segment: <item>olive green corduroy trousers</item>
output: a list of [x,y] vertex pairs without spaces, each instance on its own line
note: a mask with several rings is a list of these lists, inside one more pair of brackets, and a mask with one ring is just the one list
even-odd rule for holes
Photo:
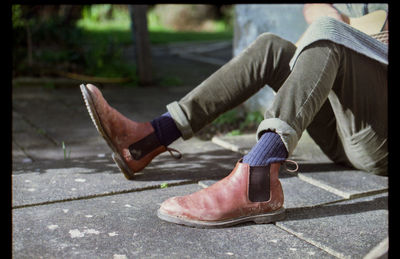
[[387,175],[388,152],[387,145],[388,120],[387,101],[387,66],[338,44],[328,41],[317,41],[305,48],[300,54],[292,70],[290,70],[289,63],[296,49],[294,44],[270,33],[266,33],[261,35],[241,53],[219,69],[180,100],[166,106],[182,134],[183,139],[188,139],[196,132],[223,113],[241,104],[267,84],[277,92],[273,102],[265,114],[265,118],[258,127],[257,138],[265,131],[273,131],[279,134],[287,149],[290,157],[305,129],[324,153],[333,161],[375,174]]

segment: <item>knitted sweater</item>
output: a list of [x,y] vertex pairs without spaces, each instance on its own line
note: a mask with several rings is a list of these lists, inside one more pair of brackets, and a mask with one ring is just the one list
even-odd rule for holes
[[299,43],[298,47],[290,62],[290,67],[292,70],[299,55],[304,48],[317,41],[322,40],[328,40],[340,44],[357,52],[387,65],[388,63],[388,45],[356,29],[345,23],[330,17],[321,17],[310,25],[307,29]]

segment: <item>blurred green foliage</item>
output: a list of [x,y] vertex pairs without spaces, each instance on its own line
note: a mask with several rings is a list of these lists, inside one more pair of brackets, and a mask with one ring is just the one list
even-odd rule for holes
[[173,29],[162,23],[161,19],[153,7],[148,10],[147,17],[150,40],[152,44],[166,44],[176,42],[203,41],[224,40],[228,40],[232,39],[233,35],[233,27],[232,22],[233,12],[233,8],[227,9],[224,16],[220,19],[213,20],[212,23],[213,30],[209,31],[193,31],[177,30]]
[[223,126],[221,125],[230,126],[237,129],[230,131],[227,135],[233,136],[235,135],[239,135],[248,130],[252,130],[258,126],[264,118],[263,114],[259,111],[254,111],[250,112],[246,111],[242,108],[238,107],[240,108],[235,108],[228,111],[224,113],[214,120],[212,123],[217,126]]
[[180,31],[176,32],[162,31],[150,31],[149,37],[152,44],[165,44],[177,42],[203,41],[214,41],[227,40],[232,39],[232,32],[228,31],[218,32],[198,32],[184,31],[180,32]]
[[161,86],[181,86],[183,84],[182,79],[176,76],[167,76],[163,78],[160,83]]
[[[121,22],[120,18],[113,21],[113,17],[121,11],[116,11],[108,17],[111,5],[97,5],[81,6],[81,17],[68,25],[59,14],[52,15],[46,20],[41,19],[34,6],[20,5],[12,5],[13,34],[13,68],[14,76],[21,75],[29,75],[33,76],[52,75],[55,71],[72,72],[101,77],[131,77],[135,80],[135,64],[131,61],[124,59],[122,51],[124,47],[132,44],[131,34],[129,30],[129,17],[125,16],[128,27],[121,29],[121,25],[116,28],[106,27],[107,19],[111,19],[115,24]],[[29,65],[27,58],[29,54],[27,46],[29,39],[32,43],[32,55],[33,65]],[[104,26],[92,26],[99,23]],[[31,34],[26,33],[29,28]]]
[[264,118],[263,114],[259,111],[253,111],[246,113],[246,115],[245,119],[240,125],[240,130],[242,130],[246,128],[255,126],[260,124],[261,122]]
[[[43,6],[27,5],[12,5],[13,47],[13,76],[39,76],[56,75],[55,71],[71,72],[100,77],[131,77],[133,82],[137,82],[135,61],[127,59],[125,50],[133,44],[129,11],[127,5],[93,4],[92,5],[68,6],[47,5]],[[150,8],[148,13],[149,35],[152,44],[164,44],[169,42],[232,39],[232,30],[221,21],[216,21],[217,32],[174,32],[157,23],[156,19]],[[171,78],[164,80],[166,84],[170,84],[174,81]],[[75,10],[74,15],[70,15],[68,11]]]
[[217,125],[228,124],[236,123],[238,121],[243,120],[243,114],[238,111],[240,110],[236,109],[232,109],[224,113],[218,117],[212,122]]

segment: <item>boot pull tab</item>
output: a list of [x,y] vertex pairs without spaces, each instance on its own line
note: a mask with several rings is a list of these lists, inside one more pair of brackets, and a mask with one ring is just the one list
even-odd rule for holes
[[[166,148],[167,150],[173,158],[177,159],[181,159],[182,158],[182,154],[177,150],[173,148],[168,147]],[[175,155],[174,153],[175,151]]]
[[288,172],[293,173],[297,172],[297,171],[299,167],[297,163],[298,162],[296,162],[292,160],[288,160],[288,159],[284,161],[284,163],[288,162],[295,165],[297,167],[294,169],[289,169],[286,165],[285,163],[285,168]]

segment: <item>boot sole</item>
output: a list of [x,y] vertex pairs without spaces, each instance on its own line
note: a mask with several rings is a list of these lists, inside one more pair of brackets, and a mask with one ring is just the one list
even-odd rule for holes
[[169,215],[162,212],[158,209],[157,215],[159,218],[165,221],[181,225],[198,228],[212,228],[227,227],[247,222],[253,222],[257,224],[265,224],[283,220],[285,217],[285,210],[283,207],[278,210],[273,212],[258,215],[242,217],[234,219],[221,221],[201,221],[185,219]]
[[80,87],[81,92],[89,114],[94,125],[99,133],[113,152],[112,157],[114,161],[117,165],[120,170],[128,180],[132,180],[134,177],[134,173],[124,161],[119,154],[117,150],[104,130],[101,123],[100,119],[94,106],[94,103],[90,93],[84,84],[81,84]]

